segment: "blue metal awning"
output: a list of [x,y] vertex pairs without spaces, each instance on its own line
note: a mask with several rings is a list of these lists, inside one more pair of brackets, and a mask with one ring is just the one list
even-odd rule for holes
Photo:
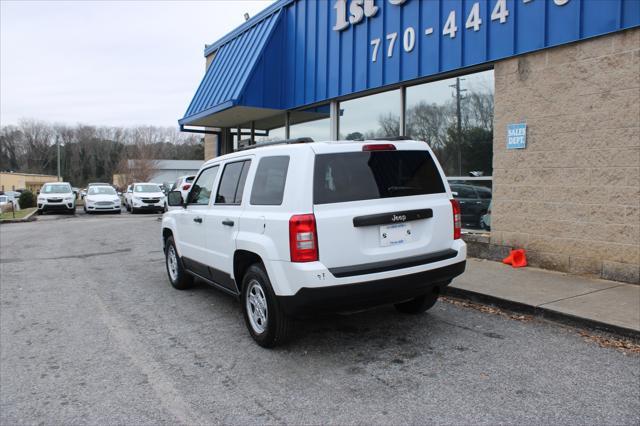
[[[218,44],[216,50],[210,53],[214,56],[183,118],[179,120],[179,125],[212,125],[217,127],[225,123],[218,123],[208,120],[213,114],[220,113],[237,105],[239,101],[244,98],[244,93],[275,30],[280,19],[282,9],[277,9],[273,14],[266,18],[258,21],[255,25],[248,27],[245,31],[222,44]],[[263,112],[260,116],[269,115]],[[209,47],[208,52],[212,51]]]

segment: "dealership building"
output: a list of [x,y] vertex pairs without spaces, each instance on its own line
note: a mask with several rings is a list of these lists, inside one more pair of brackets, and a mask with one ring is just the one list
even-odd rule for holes
[[[310,137],[316,140],[366,139],[403,136],[428,142],[464,201],[483,205],[481,186],[491,188],[490,232],[466,234],[471,255],[498,260],[512,248],[526,248],[530,265],[571,273],[635,283],[640,282],[640,0],[279,0],[204,50],[206,72],[183,118],[178,121],[183,131],[205,133],[205,159],[268,140]],[[487,213],[486,208],[469,215],[470,223]]]

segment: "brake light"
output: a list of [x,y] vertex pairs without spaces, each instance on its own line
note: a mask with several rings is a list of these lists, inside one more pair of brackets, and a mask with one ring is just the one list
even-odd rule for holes
[[296,215],[291,217],[289,223],[290,251],[291,262],[309,262],[318,260],[318,251],[317,236],[315,218],[314,214],[305,214],[303,215]]
[[363,145],[363,146],[362,150],[366,152],[367,151],[383,151],[396,150],[396,149],[395,145],[391,144],[366,144],[368,145]]
[[184,184],[182,188],[182,190],[189,190],[191,186],[191,184]]
[[460,206],[457,200],[451,198],[452,209],[453,215],[454,232],[453,239],[461,239],[461,213]]

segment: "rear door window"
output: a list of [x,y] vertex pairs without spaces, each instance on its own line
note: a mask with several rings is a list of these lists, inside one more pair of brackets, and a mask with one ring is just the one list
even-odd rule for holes
[[436,165],[428,151],[383,151],[322,154],[316,156],[314,174],[314,204],[324,204],[363,200],[444,193],[445,188]]
[[282,203],[289,162],[289,156],[273,156],[262,158],[259,162],[251,192],[250,204],[255,205],[281,205]]
[[242,194],[250,165],[250,160],[245,160],[227,164],[225,166],[216,197],[215,204],[228,204],[233,205],[241,204],[242,198]]

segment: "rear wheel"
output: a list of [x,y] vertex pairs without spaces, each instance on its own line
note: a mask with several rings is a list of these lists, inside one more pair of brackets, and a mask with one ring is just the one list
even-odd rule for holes
[[436,286],[431,292],[408,301],[400,303],[394,305],[396,309],[400,312],[410,314],[420,314],[425,312],[434,306],[437,301],[439,294],[439,290]]
[[292,319],[287,316],[279,305],[263,265],[258,263],[249,267],[243,278],[242,307],[246,325],[253,339],[262,347],[271,348],[283,343],[289,338],[293,323]]
[[193,276],[192,276],[185,271],[176,249],[172,235],[166,239],[165,246],[165,263],[170,283],[175,289],[184,290],[192,287],[194,280]]

